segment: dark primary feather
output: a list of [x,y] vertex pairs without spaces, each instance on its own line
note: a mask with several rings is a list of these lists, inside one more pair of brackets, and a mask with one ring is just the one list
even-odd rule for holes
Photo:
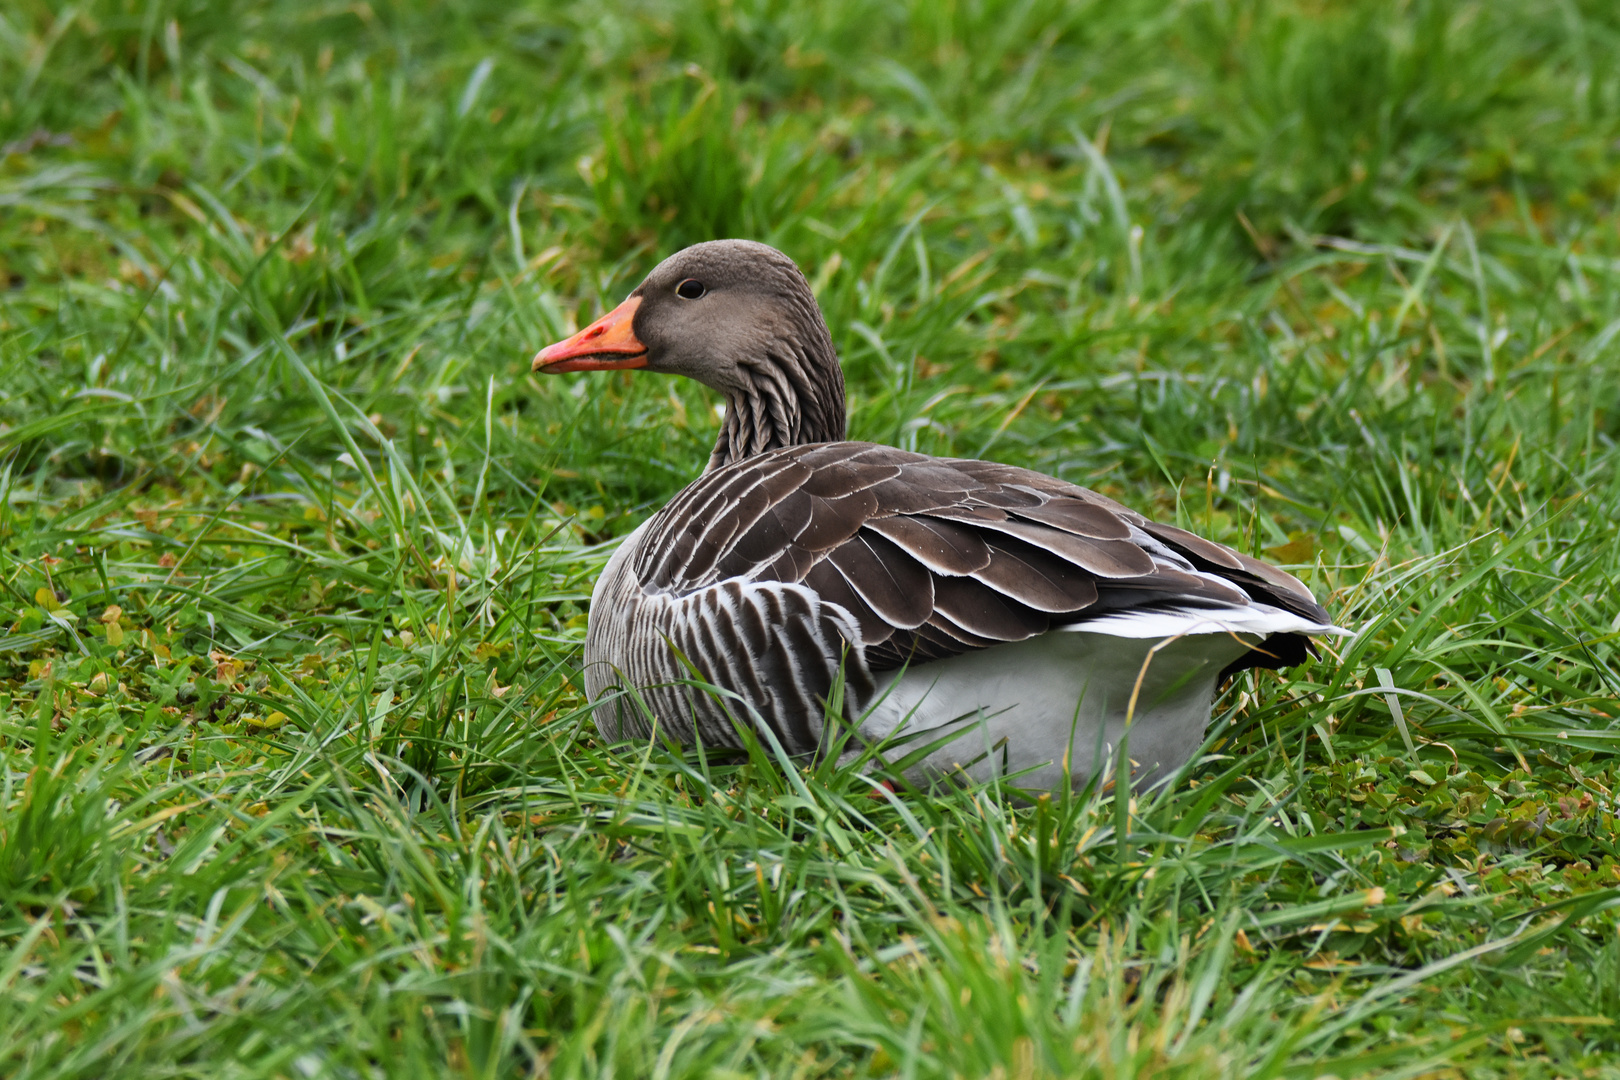
[[[873,444],[841,442],[779,448],[713,470],[682,492],[650,522],[631,570],[644,589],[681,597],[728,579],[804,584],[855,619],[869,670],[882,671],[1029,637],[1111,612],[1159,606],[1227,607],[1253,599],[1325,624],[1329,617],[1299,581],[1279,570],[1176,528],[1156,524],[1105,497],[1048,476],[990,462],[934,458]],[[1275,635],[1229,669],[1297,663],[1308,646],[1301,635]]]

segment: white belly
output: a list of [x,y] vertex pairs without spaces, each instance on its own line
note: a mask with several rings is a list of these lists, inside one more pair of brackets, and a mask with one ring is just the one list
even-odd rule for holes
[[946,735],[955,736],[909,767],[917,779],[964,770],[975,780],[1033,770],[1014,781],[1020,788],[1055,789],[1065,781],[1082,786],[1100,769],[1112,769],[1128,729],[1127,751],[1137,782],[1152,783],[1184,764],[1201,744],[1210,715],[1219,673],[1260,639],[1253,634],[1193,633],[1169,641],[1066,629],[908,669],[893,680],[886,693],[869,711],[860,731],[867,736],[917,736],[885,753],[894,762]]

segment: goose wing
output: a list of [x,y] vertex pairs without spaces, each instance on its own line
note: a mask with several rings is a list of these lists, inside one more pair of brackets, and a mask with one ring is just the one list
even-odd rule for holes
[[[1265,605],[1327,627],[1329,616],[1303,584],[1284,571],[1174,527],[1160,525],[1097,493],[1039,473],[985,461],[937,458],[873,444],[842,442],[781,448],[714,470],[684,490],[649,522],[631,568],[642,589],[680,598],[728,581],[797,584],[848,612],[859,630],[865,662],[874,673],[1033,637],[1056,627],[1143,611],[1229,611]],[[1286,666],[1304,659],[1309,645],[1304,634],[1279,634],[1229,668]]]

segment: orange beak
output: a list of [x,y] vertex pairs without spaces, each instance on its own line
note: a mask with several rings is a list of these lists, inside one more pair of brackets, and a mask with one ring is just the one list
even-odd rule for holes
[[632,329],[633,318],[641,303],[641,297],[633,296],[573,336],[544,348],[533,359],[532,370],[549,374],[579,371],[645,368],[647,361],[647,346],[636,337]]

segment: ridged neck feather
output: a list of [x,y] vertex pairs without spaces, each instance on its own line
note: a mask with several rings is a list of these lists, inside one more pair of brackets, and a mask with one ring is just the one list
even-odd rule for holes
[[845,392],[842,374],[824,325],[817,311],[813,323],[804,332],[772,341],[758,360],[739,365],[740,385],[728,389],[724,420],[706,471],[780,447],[844,440],[846,428]]

